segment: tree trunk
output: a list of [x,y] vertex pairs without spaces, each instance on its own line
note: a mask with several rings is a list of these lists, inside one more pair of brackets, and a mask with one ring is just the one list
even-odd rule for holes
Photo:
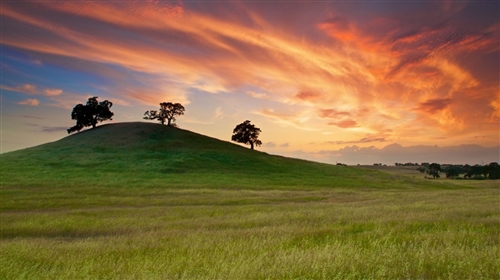
[[252,142],[250,142],[251,146],[251,149],[254,150],[254,143]]
[[171,120],[171,118],[168,118],[168,124],[166,125],[170,126]]

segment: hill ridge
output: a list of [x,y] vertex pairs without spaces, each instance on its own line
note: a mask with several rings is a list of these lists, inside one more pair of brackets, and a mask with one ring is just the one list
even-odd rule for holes
[[[379,172],[354,167],[338,166],[268,154],[225,141],[186,130],[151,123],[132,122],[103,125],[68,136],[57,141],[0,155],[2,162],[2,183],[7,185],[60,186],[67,184],[86,186],[99,183],[111,186],[134,187],[217,188],[275,189],[279,188],[310,189],[340,187],[389,187],[395,183],[393,176]],[[403,182],[397,187],[419,185],[412,181],[407,183]],[[6,176],[10,172],[17,175]]]

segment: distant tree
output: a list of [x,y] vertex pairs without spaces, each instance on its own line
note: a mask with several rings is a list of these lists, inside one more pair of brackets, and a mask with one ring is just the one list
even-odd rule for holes
[[167,120],[167,126],[172,126],[176,127],[175,123],[174,123],[176,119],[175,116],[184,115],[185,108],[179,103],[164,102],[159,104],[160,106],[159,111],[155,110],[149,110],[144,113],[144,119],[151,120],[156,120],[160,121],[163,126]]
[[446,170],[446,178],[450,178],[453,179],[458,177],[459,176],[459,172],[457,168],[452,167]]
[[433,176],[434,179],[439,178],[440,178],[439,172],[441,172],[441,168],[440,164],[436,163],[431,163],[433,164],[430,164],[428,169],[427,170],[428,174],[432,176]]
[[493,162],[488,165],[488,168],[489,174],[488,178],[491,179],[500,179],[500,166],[497,162]]
[[422,167],[418,167],[417,170],[421,173],[426,173],[427,169],[426,168],[421,166]]
[[88,100],[86,105],[80,104],[76,105],[73,109],[71,114],[71,118],[76,121],[76,125],[66,130],[69,134],[76,131],[80,131],[84,127],[93,126],[91,127],[95,128],[98,122],[102,122],[106,120],[112,120],[114,113],[109,110],[113,104],[107,100],[100,102],[96,101],[98,97],[92,97],[88,99]]
[[466,170],[465,168],[465,173],[464,178],[468,178],[481,179],[483,174],[483,166],[479,165],[475,165],[473,166],[467,166]]
[[260,128],[255,127],[255,125],[251,124],[249,120],[246,120],[246,121],[236,126],[233,131],[233,134],[230,140],[240,143],[252,145],[251,146],[252,151],[254,149],[254,145],[259,146],[263,143],[258,139],[258,138],[261,131]]

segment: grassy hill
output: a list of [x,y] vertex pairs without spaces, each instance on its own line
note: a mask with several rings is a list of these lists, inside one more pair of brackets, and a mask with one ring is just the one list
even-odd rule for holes
[[336,166],[270,155],[231,143],[208,137],[188,131],[155,124],[136,122],[104,125],[66,137],[58,141],[1,155],[2,167],[2,181],[3,185],[56,186],[70,185],[77,186],[85,186],[100,185],[128,187],[148,187],[190,188],[194,187],[215,188],[248,188],[252,189],[287,188],[311,189],[337,187],[372,187],[383,188],[412,186],[422,184],[416,181],[379,172],[350,167]]
[[464,180],[459,185],[450,180],[426,180],[419,175],[323,164],[271,155],[180,129],[145,123],[121,123],[102,126],[73,135],[52,143],[0,155],[0,279],[499,279],[500,233],[498,204],[499,186]]

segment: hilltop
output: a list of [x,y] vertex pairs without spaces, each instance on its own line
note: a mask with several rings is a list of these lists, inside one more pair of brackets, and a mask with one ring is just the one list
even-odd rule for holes
[[292,188],[309,189],[339,187],[390,187],[396,185],[401,187],[419,184],[402,177],[395,180],[394,176],[380,172],[351,167],[331,165],[272,155],[181,129],[149,123],[127,123],[107,124],[69,136],[57,141],[26,149],[2,154],[2,185],[47,186],[87,186],[92,185],[125,187],[129,186],[183,188],[187,187],[264,189],[271,188]]

